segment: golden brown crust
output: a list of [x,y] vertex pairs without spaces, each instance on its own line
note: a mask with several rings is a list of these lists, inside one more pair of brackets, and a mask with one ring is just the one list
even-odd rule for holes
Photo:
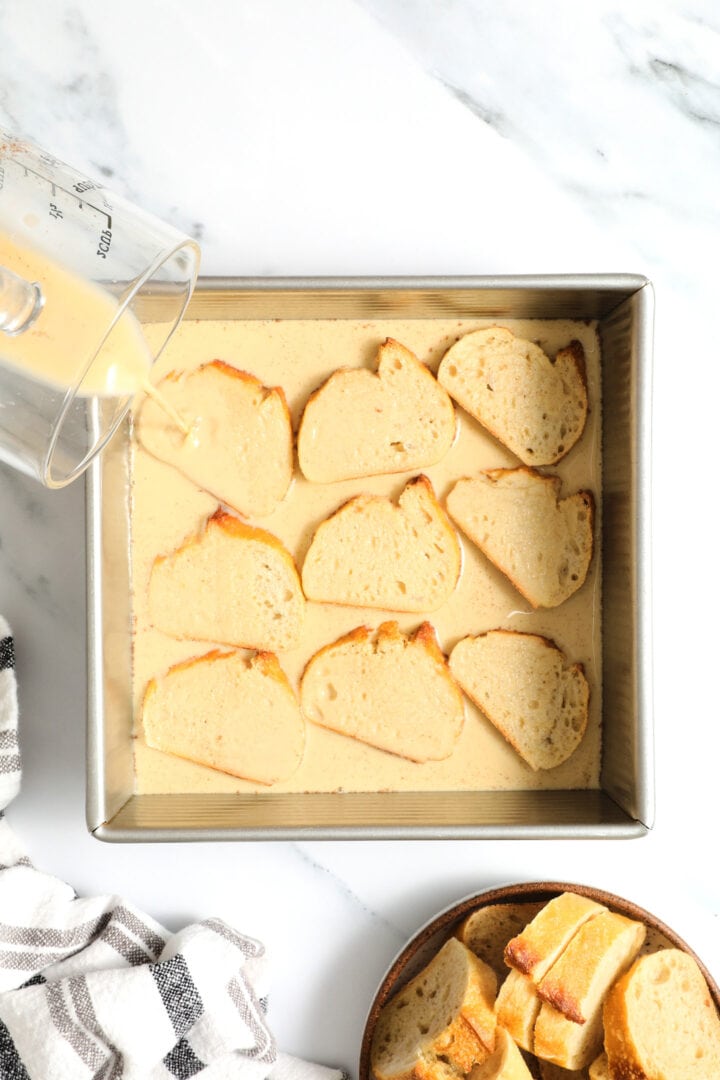
[[440,647],[436,632],[431,623],[424,621],[412,634],[410,640],[423,646],[437,664],[441,664],[448,669],[448,674],[451,678],[447,662],[447,658]]
[[219,506],[207,519],[199,531],[191,534],[174,550],[157,556],[153,563],[154,567],[202,543],[204,537],[215,527],[235,538],[243,540],[251,540],[269,545],[278,552],[297,575],[297,568],[292,557],[278,537],[262,528],[248,524],[238,517],[226,511]]
[[[264,675],[273,678],[287,689],[296,700],[297,695],[280,664],[277,655],[269,651],[259,650],[248,657],[246,663],[247,667],[257,667]],[[239,649],[213,649],[204,654],[187,658],[171,666],[165,673],[165,677],[202,664],[224,659],[231,659],[239,654]],[[149,681],[145,692],[144,699],[157,689],[158,679],[154,678]]]
[[575,997],[566,991],[562,983],[553,981],[551,973],[542,982],[538,988],[538,992],[542,999],[571,1021],[579,1025],[585,1024],[586,1020],[579,1008]]
[[587,377],[587,368],[584,348],[581,342],[576,339],[572,339],[570,343],[565,347],[559,350],[554,359],[553,363],[557,364],[558,359],[566,357],[572,361],[575,367],[578,376],[586,392],[588,388]]
[[607,910],[604,906],[590,899],[571,892],[564,892],[548,903],[522,932],[508,942],[505,951],[505,960],[508,965],[539,982],[575,934],[586,921]]

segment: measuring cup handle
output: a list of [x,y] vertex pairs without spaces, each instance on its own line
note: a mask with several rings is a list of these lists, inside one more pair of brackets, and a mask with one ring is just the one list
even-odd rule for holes
[[44,297],[38,282],[29,282],[6,268],[0,266],[0,331],[9,336],[15,336],[25,331],[34,323],[44,304]]

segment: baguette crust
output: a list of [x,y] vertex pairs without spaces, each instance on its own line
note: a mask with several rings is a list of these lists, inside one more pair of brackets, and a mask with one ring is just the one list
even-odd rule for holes
[[585,1024],[596,1010],[598,993],[604,995],[606,989],[635,958],[642,946],[646,933],[644,925],[607,910],[584,923],[570,941],[558,959],[538,984],[538,992],[541,998],[576,1024]]
[[385,622],[374,632],[366,626],[359,627],[318,651],[307,664],[301,681],[301,701],[304,714],[310,721],[418,763],[446,758],[451,754],[462,729],[464,710],[462,694],[452,678],[432,626],[425,622],[411,635],[402,634],[396,622]]
[[447,508],[450,516],[469,538],[535,608],[555,608],[572,596],[584,583],[593,557],[595,504],[591,491],[579,491],[565,498],[560,497],[562,483],[559,477],[543,475],[532,469],[520,467],[515,469],[493,469],[482,472],[473,478],[461,478],[448,495]]
[[507,328],[495,326],[467,334],[448,350],[440,364],[438,379],[452,397],[525,464],[537,466],[555,464],[576,444],[583,432],[588,410],[587,386],[584,350],[577,340],[558,352],[553,362],[535,343],[515,337]]
[[565,892],[549,901],[525,929],[509,942],[505,950],[505,960],[508,965],[531,977],[534,983],[539,983],[584,923],[607,909],[602,905],[590,899],[571,892]]
[[532,1074],[522,1056],[521,1051],[505,1029],[498,1027],[496,1031],[496,1043],[494,1052],[485,1061],[474,1066],[469,1075],[468,1080],[532,1080]]
[[372,1070],[377,1080],[445,1080],[467,1074],[476,1063],[485,1060],[495,1049],[495,1020],[493,1007],[496,985],[495,974],[455,938],[451,938],[422,971],[383,1007],[377,1019],[371,1051]]
[[376,373],[363,369],[339,369],[311,395],[305,407],[298,431],[298,459],[303,474],[311,481],[324,483],[375,475],[409,471],[437,463],[451,447],[455,433],[455,412],[450,398],[431,373],[407,348],[389,338],[378,348]]
[[426,476],[421,475],[407,482],[397,501],[380,496],[359,495],[346,502],[318,527],[306,556],[302,572],[303,589],[309,600],[417,613],[437,610],[451,596],[459,578],[461,562],[460,545],[454,529],[436,498],[432,485]]
[[152,621],[156,628],[178,639],[212,641],[237,647],[271,650],[291,649],[299,643],[305,612],[305,602],[298,574],[292,557],[277,537],[262,529],[248,525],[219,507],[198,533],[190,536],[174,552],[158,557],[152,566],[149,583],[149,604]]
[[[281,387],[267,387],[251,373],[238,369],[222,360],[213,360],[186,374],[170,373],[157,386],[167,402],[191,428],[188,437],[178,429],[154,400],[146,397],[137,413],[136,428],[139,441],[150,454],[174,467],[196,485],[241,514],[261,517],[272,513],[285,496],[291,482],[293,467],[293,444],[291,420],[285,394]],[[211,426],[206,421],[208,414],[214,418]]]

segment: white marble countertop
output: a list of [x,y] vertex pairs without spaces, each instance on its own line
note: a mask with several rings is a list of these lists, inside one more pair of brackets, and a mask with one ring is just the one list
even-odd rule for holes
[[635,900],[672,923],[720,977],[720,875],[717,868],[717,513],[713,513],[719,371],[714,319],[720,222],[720,16],[709,0],[569,3],[405,0],[208,0],[128,0],[115,6],[84,0],[39,0],[0,6],[0,124],[17,130],[200,239],[204,274],[421,274],[625,271],[645,273],[655,283],[657,306],[654,388],[654,631],[658,804],[655,830],[635,841],[341,843],[105,846],[87,835],[84,818],[85,634],[84,495],[82,484],[52,494],[0,467],[0,607],[16,632],[25,788],[8,815],[38,865],[71,881],[79,893],[122,892],[172,927],[214,912],[266,942],[273,961],[272,1023],[283,1049],[354,1069],[367,1004],[385,967],[416,926],[452,900],[502,881],[553,878],[596,884]]

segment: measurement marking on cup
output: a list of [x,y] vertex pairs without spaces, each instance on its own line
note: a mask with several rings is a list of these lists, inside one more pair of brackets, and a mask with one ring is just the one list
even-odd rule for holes
[[[54,197],[58,191],[66,195],[82,209],[86,206],[100,215],[106,220],[108,233],[112,228],[112,218],[110,213],[85,199],[81,199],[78,194],[74,191],[56,184],[54,181],[26,165],[21,166],[26,175],[31,174],[43,182],[49,184],[51,189],[51,193]],[[56,218],[62,217],[62,211],[58,209],[55,203],[50,203],[50,215]]]

